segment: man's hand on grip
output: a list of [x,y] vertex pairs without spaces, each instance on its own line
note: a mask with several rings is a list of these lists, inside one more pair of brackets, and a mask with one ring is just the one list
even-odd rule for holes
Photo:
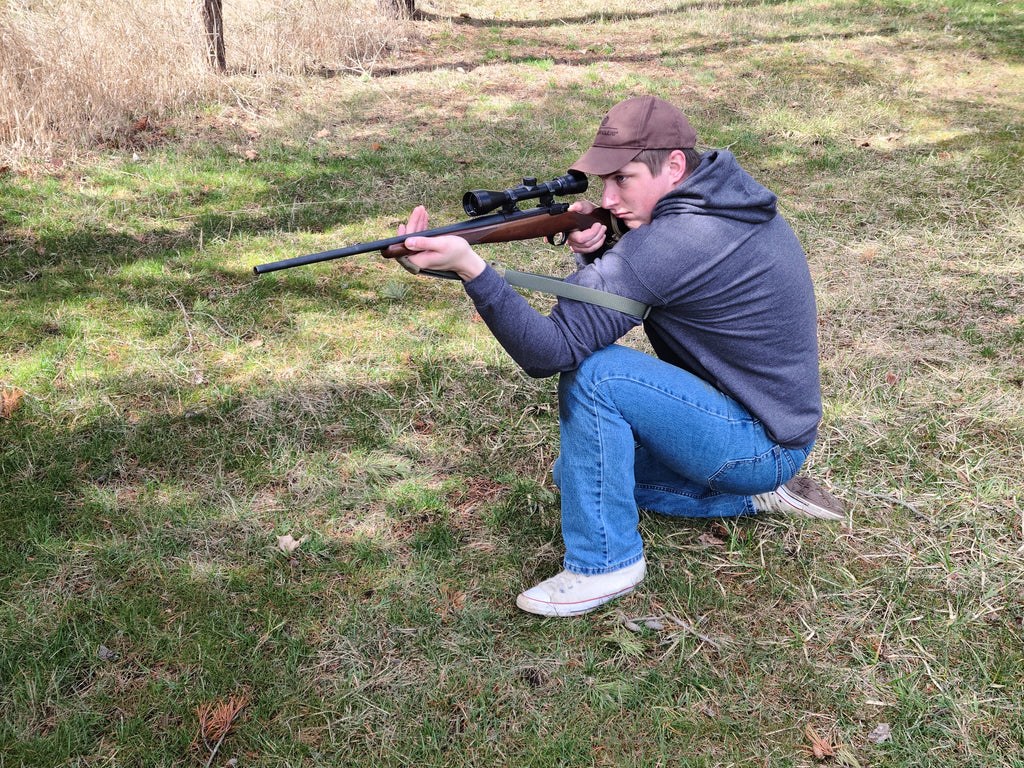
[[[578,230],[568,234],[566,242],[573,252],[581,254],[593,253],[601,248],[605,241],[608,227],[598,222],[585,230]],[[593,212],[598,206],[586,200],[580,200],[575,202],[570,206],[569,210],[585,214]]]

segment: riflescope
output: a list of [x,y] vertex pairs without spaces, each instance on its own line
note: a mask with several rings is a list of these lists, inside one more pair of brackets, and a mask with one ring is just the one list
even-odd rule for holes
[[552,205],[554,195],[563,195],[578,194],[586,191],[588,184],[586,174],[577,171],[570,172],[545,183],[538,184],[537,179],[532,177],[525,177],[521,186],[503,191],[476,190],[465,193],[463,200],[463,208],[469,216],[479,216],[490,212],[500,207],[509,212],[515,210],[517,201],[539,198],[541,206]]

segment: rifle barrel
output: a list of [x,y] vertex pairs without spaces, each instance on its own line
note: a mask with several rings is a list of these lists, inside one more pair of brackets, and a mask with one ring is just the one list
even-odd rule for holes
[[376,251],[383,251],[392,246],[403,244],[408,237],[417,236],[438,236],[458,233],[465,230],[502,224],[553,212],[551,208],[538,207],[524,211],[517,211],[510,213],[497,213],[473,218],[469,220],[422,231],[315,253],[290,258],[274,262],[257,265],[253,268],[254,274],[262,274],[279,270]]

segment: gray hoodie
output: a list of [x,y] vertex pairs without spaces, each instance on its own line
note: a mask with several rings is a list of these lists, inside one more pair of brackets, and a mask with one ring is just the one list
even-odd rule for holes
[[[794,233],[776,209],[776,196],[741,169],[732,153],[720,150],[706,153],[696,171],[656,204],[650,224],[628,231],[613,248],[566,280],[631,298],[653,307],[643,326],[659,358],[689,371],[736,400],[764,424],[774,440],[788,447],[801,447],[813,441],[821,414],[815,297],[806,258]],[[541,377],[576,368],[588,355],[615,342],[641,320],[637,318],[590,304],[561,298],[547,317],[538,313],[490,267],[464,287],[496,339],[530,376]]]

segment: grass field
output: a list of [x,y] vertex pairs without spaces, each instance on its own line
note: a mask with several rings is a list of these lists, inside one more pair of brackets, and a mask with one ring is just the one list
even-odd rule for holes
[[[83,143],[9,148],[0,170],[0,661],[0,766],[907,766],[1024,767],[1024,4],[1017,2],[746,2],[540,3],[446,2],[431,6],[360,72],[232,73],[210,91],[225,98],[153,105],[145,124]],[[255,278],[253,264],[390,235],[416,203],[429,202],[436,224],[462,218],[461,193],[561,174],[588,144],[603,112],[619,98],[656,93],[686,108],[706,147],[728,147],[775,192],[807,251],[818,292],[825,419],[808,471],[849,504],[846,526],[775,517],[695,523],[642,515],[650,574],[636,594],[584,618],[546,621],[517,611],[515,593],[560,569],[559,499],[547,473],[558,450],[555,381],[526,378],[490,337],[457,284],[414,277],[370,255]],[[564,275],[571,260],[559,248],[536,243],[489,247],[486,257],[517,268]]]

